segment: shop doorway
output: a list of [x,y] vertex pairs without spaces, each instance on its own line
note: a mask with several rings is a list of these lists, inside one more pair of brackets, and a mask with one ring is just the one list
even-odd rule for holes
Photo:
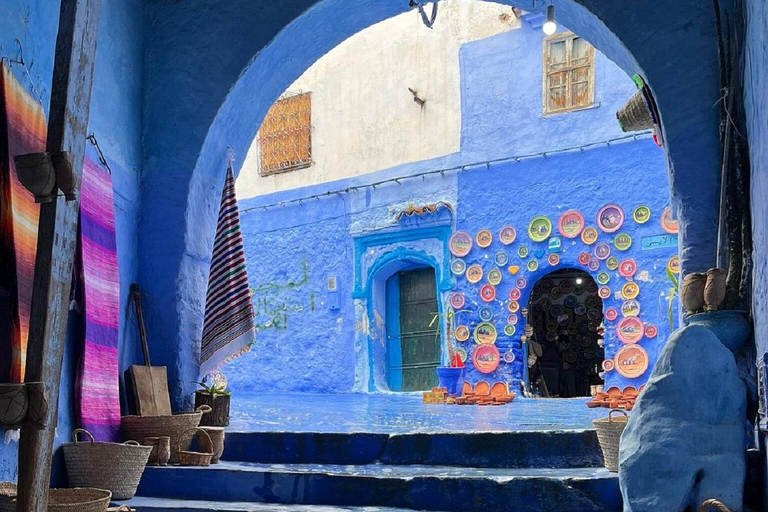
[[577,269],[563,269],[548,274],[534,284],[528,304],[528,330],[531,334],[527,346],[528,379],[526,384],[531,395],[541,397],[590,397],[591,386],[603,385],[601,374],[604,355],[602,335],[603,329],[603,303],[598,294],[598,285],[589,274]]
[[387,340],[387,383],[391,391],[422,391],[430,389],[438,384],[436,369],[440,364],[441,356],[439,339],[436,335],[436,326],[430,325],[438,308],[435,269],[430,267],[397,272],[387,280],[386,296]]

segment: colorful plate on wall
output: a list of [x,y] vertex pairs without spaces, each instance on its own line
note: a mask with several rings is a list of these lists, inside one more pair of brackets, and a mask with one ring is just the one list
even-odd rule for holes
[[526,266],[528,270],[529,271],[533,272],[537,270],[539,268],[539,264],[537,260],[533,259],[529,260]]
[[616,249],[620,251],[625,251],[629,249],[632,244],[632,240],[631,236],[625,233],[622,233],[615,236],[613,242]]
[[449,250],[451,254],[457,257],[463,257],[469,254],[472,248],[472,238],[468,233],[461,231],[457,231],[449,238]]
[[679,225],[678,221],[673,219],[672,214],[670,207],[666,207],[663,211],[661,217],[660,223],[662,228],[666,233],[673,234],[678,234],[679,230]]
[[596,258],[601,261],[606,260],[610,256],[611,250],[610,246],[606,242],[601,242],[596,245],[593,252]]
[[616,308],[610,307],[605,310],[605,315],[606,320],[611,321],[615,321],[618,317],[618,311]]
[[516,325],[518,322],[518,316],[515,314],[509,314],[507,318],[507,323],[512,325]]
[[565,306],[572,309],[573,308],[577,305],[577,300],[576,296],[572,295],[567,295],[564,300],[563,302]]
[[509,324],[507,324],[504,329],[504,332],[506,336],[510,336],[510,337],[514,335],[516,331],[516,329],[515,325]]
[[510,301],[507,306],[508,311],[511,313],[516,313],[519,311],[520,307],[518,302],[516,301]]
[[550,291],[549,296],[554,300],[558,300],[564,295],[559,287],[555,287]]
[[574,286],[574,282],[569,279],[565,279],[560,282],[559,286],[560,290],[563,294],[570,294],[573,290]]
[[552,306],[552,302],[550,299],[546,298],[542,298],[539,302],[539,306],[540,306],[542,311],[548,311],[550,310]]
[[576,210],[568,210],[561,215],[558,221],[558,229],[561,235],[567,238],[574,238],[578,237],[584,228],[585,222],[583,215]]
[[578,257],[579,264],[586,265],[590,262],[591,258],[591,255],[587,252],[581,252]]
[[678,255],[674,255],[669,259],[667,264],[667,268],[671,273],[675,274],[679,274],[680,272],[680,262],[679,257]]
[[616,270],[619,266],[619,262],[618,258],[611,256],[606,261],[606,267],[610,270]]
[[560,260],[560,256],[557,254],[552,254],[548,255],[547,261],[550,266],[555,266],[559,264]]
[[595,271],[599,270],[600,266],[600,261],[596,259],[591,259],[587,265],[590,271]]
[[622,343],[629,344],[634,344],[640,341],[644,335],[644,326],[642,321],[637,317],[625,317],[616,325],[616,333],[618,338]]
[[585,286],[582,282],[581,284],[574,284],[573,289],[573,293],[578,296],[582,296],[585,291]]
[[453,274],[458,276],[463,275],[466,270],[466,263],[460,259],[456,259],[451,262],[451,271]]
[[622,287],[621,292],[623,298],[627,300],[631,299],[635,299],[639,294],[640,290],[638,285],[634,282],[626,282]]
[[470,332],[468,327],[464,325],[461,325],[456,328],[454,335],[457,341],[462,342],[467,341],[470,336]]
[[453,309],[458,310],[462,308],[465,304],[465,297],[463,293],[457,292],[453,292],[450,296],[449,300],[450,304]]
[[485,374],[491,373],[498,368],[500,356],[498,349],[493,345],[485,344],[475,348],[472,356],[473,364],[478,371]]
[[637,270],[637,265],[634,259],[624,259],[620,264],[619,268],[619,272],[620,276],[628,278],[634,276]]
[[492,344],[496,342],[497,336],[497,331],[495,327],[492,323],[488,322],[479,323],[475,328],[473,335],[475,342],[479,344]]
[[501,271],[497,268],[492,268],[487,275],[487,279],[490,284],[495,286],[502,282],[502,275]]
[[608,286],[604,286],[599,288],[598,292],[598,296],[603,299],[608,299],[611,295],[611,290]]
[[627,378],[637,378],[644,374],[649,365],[648,356],[645,350],[638,345],[624,346],[620,349],[614,358],[616,369],[621,375]]
[[522,245],[518,247],[518,249],[517,253],[520,258],[527,258],[529,254],[529,250],[526,245]]
[[596,321],[600,319],[601,313],[597,308],[592,308],[594,309],[589,309],[587,312],[587,317],[589,320]]
[[644,205],[641,205],[636,207],[633,211],[632,216],[634,221],[638,224],[643,224],[647,222],[651,217],[651,212],[650,208]]
[[654,325],[648,324],[645,328],[645,337],[651,339],[655,338],[658,334],[658,328]]
[[496,297],[496,289],[493,285],[489,284],[484,284],[480,289],[479,295],[481,299],[485,302],[489,302],[493,301]]
[[512,350],[508,350],[503,356],[504,362],[508,363],[513,363],[515,360],[515,356],[513,351]]
[[615,365],[614,364],[613,360],[607,359],[603,361],[602,365],[602,369],[607,372],[611,371],[613,370]]
[[464,363],[466,362],[468,356],[466,351],[464,348],[458,347],[460,348],[455,349],[455,353],[459,355],[461,361]]
[[494,261],[496,265],[501,267],[506,266],[509,260],[509,257],[506,251],[499,251],[495,254],[494,259]]
[[521,292],[519,288],[511,288],[508,294],[509,299],[512,300],[519,300],[521,296]]
[[478,315],[481,320],[487,322],[493,319],[493,312],[491,308],[487,306],[483,306],[485,307],[481,307],[478,311]]
[[623,301],[621,308],[622,315],[625,317],[635,317],[639,316],[640,312],[640,305],[638,301],[633,299]]
[[552,231],[552,224],[549,218],[543,215],[540,215],[533,218],[529,223],[528,230],[529,238],[535,242],[541,242],[547,239],[550,235]]
[[588,245],[592,245],[597,241],[598,237],[598,233],[596,229],[592,227],[588,227],[583,230],[581,234],[581,239],[584,244]]
[[597,276],[597,280],[598,284],[605,285],[610,281],[610,275],[606,272],[600,272]]
[[473,284],[478,283],[482,279],[483,275],[483,271],[482,267],[478,264],[473,264],[468,267],[466,273],[466,278],[469,283]]
[[515,241],[516,237],[516,231],[514,227],[508,225],[501,228],[499,234],[499,238],[500,242],[504,245],[510,245]]
[[618,204],[609,204],[604,206],[598,211],[597,218],[598,227],[605,233],[614,233],[620,229],[624,222],[624,211]]
[[491,233],[488,229],[483,229],[476,234],[475,241],[480,248],[486,248],[490,246],[492,242],[493,238]]
[[523,277],[521,277],[516,279],[515,283],[516,287],[520,289],[524,289],[527,285],[527,280]]

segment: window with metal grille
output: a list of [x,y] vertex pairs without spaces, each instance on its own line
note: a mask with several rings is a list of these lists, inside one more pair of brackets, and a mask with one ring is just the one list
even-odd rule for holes
[[303,93],[284,97],[275,102],[267,114],[258,133],[260,165],[260,175],[265,176],[287,172],[309,167],[312,163],[311,146],[311,93]]
[[544,40],[543,113],[550,114],[588,108],[594,105],[594,48],[582,38],[572,33],[552,35]]

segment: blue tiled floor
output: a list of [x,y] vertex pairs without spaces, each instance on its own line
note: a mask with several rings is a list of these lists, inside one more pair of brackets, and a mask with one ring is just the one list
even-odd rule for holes
[[351,433],[356,432],[393,434],[421,432],[494,432],[530,430],[573,430],[592,429],[592,419],[605,417],[608,411],[604,409],[588,409],[585,404],[587,399],[526,399],[518,397],[513,403],[501,406],[463,406],[422,403],[421,394],[314,394],[287,393],[279,394],[233,395],[230,431],[247,432],[296,432]]

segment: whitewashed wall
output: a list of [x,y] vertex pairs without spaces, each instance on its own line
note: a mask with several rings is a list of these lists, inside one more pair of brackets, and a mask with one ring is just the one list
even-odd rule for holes
[[[288,92],[312,92],[312,131],[313,164],[310,168],[262,178],[258,172],[258,144],[255,140],[247,155],[236,186],[239,199],[356,176],[406,163],[437,157],[457,152],[460,146],[461,112],[459,65],[459,47],[464,43],[518,28],[520,23],[509,6],[468,0],[448,0],[441,2],[436,24],[431,30],[424,26],[415,10],[381,22],[349,38],[320,59],[289,88]],[[414,102],[408,87],[415,89],[426,102],[423,108]]]

